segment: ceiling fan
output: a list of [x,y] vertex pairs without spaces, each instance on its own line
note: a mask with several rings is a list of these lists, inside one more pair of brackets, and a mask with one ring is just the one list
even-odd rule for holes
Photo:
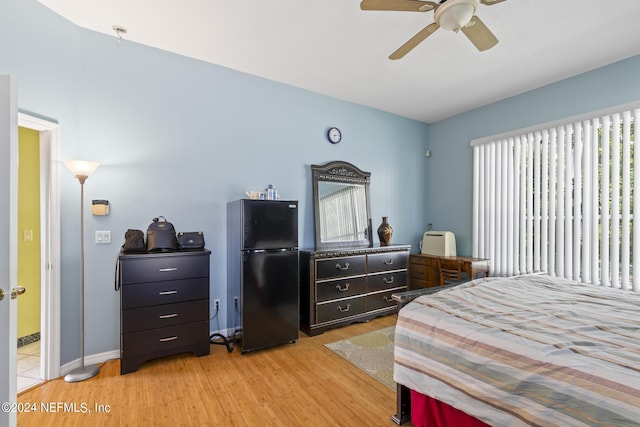
[[402,58],[419,44],[441,27],[454,32],[462,31],[480,52],[491,48],[499,42],[494,34],[490,31],[475,13],[481,3],[485,5],[493,5],[506,0],[443,0],[439,3],[419,0],[362,0],[360,6],[362,10],[395,11],[408,11],[419,12],[434,11],[434,22],[424,28],[389,56],[393,60]]

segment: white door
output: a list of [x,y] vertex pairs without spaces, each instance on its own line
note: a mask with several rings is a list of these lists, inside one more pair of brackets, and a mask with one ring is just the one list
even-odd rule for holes
[[17,311],[17,303],[15,299],[11,299],[11,291],[18,286],[16,282],[17,272],[17,141],[18,123],[17,100],[17,86],[14,79],[7,75],[0,75],[0,288],[5,295],[0,302],[0,406],[0,426],[16,426],[16,414],[12,405],[17,402],[16,389]]

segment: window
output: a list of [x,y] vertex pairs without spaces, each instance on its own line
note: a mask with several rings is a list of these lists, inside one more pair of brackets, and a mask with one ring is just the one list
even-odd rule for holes
[[640,214],[640,197],[634,197],[633,184],[640,172],[634,168],[640,154],[640,150],[634,150],[634,143],[640,124],[640,104],[583,118],[523,131],[519,134],[473,141],[474,163],[473,204],[473,255],[491,259],[493,275],[510,275],[544,271],[552,275],[619,288],[640,290],[640,220],[634,223],[634,213]]

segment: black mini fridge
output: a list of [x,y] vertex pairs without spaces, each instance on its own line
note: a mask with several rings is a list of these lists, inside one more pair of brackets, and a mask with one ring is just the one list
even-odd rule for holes
[[241,338],[240,345],[242,353],[297,341],[299,334],[299,287],[298,228],[298,201],[240,199],[227,204],[227,262],[228,296],[227,315],[228,327],[240,332]]

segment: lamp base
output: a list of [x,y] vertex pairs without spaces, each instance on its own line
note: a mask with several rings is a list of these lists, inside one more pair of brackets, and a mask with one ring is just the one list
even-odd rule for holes
[[100,369],[97,365],[92,365],[88,366],[85,366],[75,369],[67,374],[64,378],[65,382],[79,382],[91,378],[95,376],[99,373]]

